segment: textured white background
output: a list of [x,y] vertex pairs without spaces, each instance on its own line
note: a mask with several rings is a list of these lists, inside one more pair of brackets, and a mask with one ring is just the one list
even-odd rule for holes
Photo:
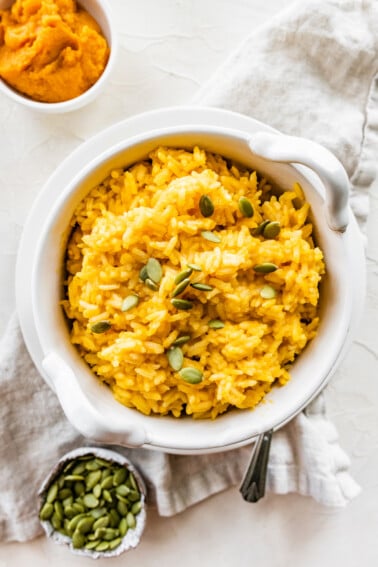
[[[378,563],[378,273],[378,189],[377,184],[371,196],[371,213],[369,222],[368,283],[366,307],[357,337],[348,355],[326,391],[329,411],[340,432],[341,443],[351,456],[353,475],[363,488],[361,495],[344,510],[324,509],[308,499],[292,495],[284,497],[269,496],[256,505],[248,505],[241,500],[237,489],[218,495],[172,519],[162,519],[150,510],[147,530],[138,549],[111,562],[115,566],[128,562],[145,567],[160,566],[232,566],[287,567],[291,566],[330,567],[335,565],[375,567]],[[111,83],[98,100],[83,110],[65,116],[45,116],[34,114],[0,97],[0,332],[14,307],[14,267],[17,245],[22,226],[35,197],[58,163],[83,141],[101,129],[135,113],[159,107],[190,103],[191,98],[215,69],[246,35],[290,3],[283,0],[110,0],[116,16],[121,46],[117,65]],[[0,545],[0,567],[21,567],[33,564],[41,567],[90,566],[91,560],[74,557],[65,549],[41,538],[31,543]]]

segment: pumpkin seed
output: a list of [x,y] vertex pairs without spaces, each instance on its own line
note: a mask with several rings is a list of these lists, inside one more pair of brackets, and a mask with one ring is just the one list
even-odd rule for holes
[[185,344],[190,341],[191,337],[190,335],[185,335],[178,337],[171,345],[171,347],[181,346],[181,345]]
[[266,262],[267,263],[256,264],[253,268],[255,272],[260,273],[264,273],[264,274],[273,272],[277,270],[278,266],[272,263]]
[[128,505],[129,505],[129,503],[128,498],[125,497],[117,493],[115,493],[115,495],[116,499],[123,502]]
[[101,483],[101,488],[104,489],[109,489],[113,486],[114,482],[114,477],[115,476],[111,475],[103,479]]
[[66,475],[65,477],[65,481],[81,481],[85,480],[85,477],[82,475],[77,475],[71,474],[73,475]]
[[157,284],[152,280],[149,278],[147,278],[144,283],[145,283],[146,286],[153,291],[157,291],[159,288]]
[[183,363],[184,358],[182,350],[178,347],[174,347],[167,350],[167,356],[169,364],[173,370],[177,371],[181,370]]
[[86,486],[87,490],[92,490],[95,485],[100,481],[101,477],[101,471],[97,470],[98,471],[91,471],[88,475],[86,479]]
[[101,321],[94,323],[90,328],[92,332],[96,334],[100,334],[105,332],[109,330],[111,327],[111,323],[110,325],[109,321]]
[[126,534],[128,530],[128,526],[127,524],[126,517],[125,517],[123,518],[122,518],[119,524],[118,529],[121,537],[124,537]]
[[89,513],[90,515],[96,519],[97,519],[104,516],[107,512],[106,508],[102,507],[103,508],[98,508],[90,510]]
[[79,475],[81,474],[86,470],[85,463],[79,463],[73,468],[72,473],[72,474],[77,475],[75,474]]
[[220,237],[214,233],[210,231],[202,231],[201,234],[202,237],[208,241],[215,243],[220,243],[221,241]]
[[138,501],[133,504],[131,508],[131,512],[135,515],[136,515],[141,511],[142,505],[141,501]]
[[119,546],[122,540],[119,537],[109,542],[109,550],[112,550]]
[[42,521],[46,521],[50,519],[54,511],[54,508],[51,502],[46,502],[41,509],[39,516]]
[[130,528],[134,528],[136,525],[136,520],[134,516],[131,512],[128,512],[126,518],[127,526]]
[[135,502],[139,500],[140,499],[140,495],[138,491],[136,490],[131,490],[129,494],[128,495],[128,500],[131,502]]
[[101,467],[102,466],[98,463],[97,459],[90,459],[86,464],[86,469],[89,471],[96,471],[100,469]]
[[190,284],[193,288],[198,290],[201,291],[212,291],[214,288],[210,285],[198,282],[199,283],[194,283]]
[[56,500],[54,503],[54,511],[57,517],[61,520],[65,519],[64,518],[64,512],[62,503],[60,501]]
[[60,518],[54,513],[52,516],[50,521],[55,530],[59,530],[61,528],[62,522]]
[[103,516],[94,521],[93,528],[93,530],[95,530],[99,528],[106,528],[109,524],[110,520],[110,516],[108,515],[104,516]]
[[202,269],[199,265],[195,264],[194,264],[190,263],[192,264],[187,264],[188,268],[189,268],[194,271],[200,271],[198,272],[202,271]]
[[93,494],[89,493],[84,495],[83,500],[84,504],[89,508],[95,508],[99,505],[99,501]]
[[112,508],[109,513],[110,517],[111,527],[116,528],[117,528],[119,524],[121,519],[116,509],[114,508]]
[[132,294],[128,296],[124,299],[121,309],[123,313],[137,306],[139,302],[139,296],[136,294]]
[[261,297],[262,297],[265,299],[272,299],[272,298],[276,297],[277,294],[276,289],[269,285],[266,285],[261,289],[260,293]]
[[127,484],[136,491],[138,492],[138,486],[134,476],[131,471],[129,474]]
[[72,504],[72,508],[75,512],[76,513],[83,513],[85,510],[84,506],[80,503],[76,501]]
[[240,197],[238,203],[239,209],[241,213],[244,217],[250,218],[254,215],[254,210],[252,205],[250,201],[245,196],[241,196],[243,197]]
[[202,195],[199,202],[199,206],[201,213],[203,217],[209,217],[213,215],[214,211],[214,206],[212,201],[208,195],[204,194],[205,195]]
[[265,238],[269,239],[273,239],[279,235],[281,229],[280,224],[278,221],[273,221],[266,224],[266,225],[263,229],[262,233]]
[[85,517],[84,517],[79,521],[77,525],[76,530],[83,534],[89,533],[91,530],[93,526],[95,521],[93,517],[87,516]]
[[52,503],[57,497],[58,493],[58,485],[59,484],[55,483],[51,485],[51,486],[48,490],[46,498],[46,500],[48,503]]
[[116,486],[120,485],[120,484],[124,483],[127,477],[127,472],[125,468],[124,467],[120,467],[115,473],[113,477],[113,485]]
[[172,305],[178,309],[183,310],[189,310],[193,308],[193,304],[191,301],[183,299],[177,299],[175,298],[171,300]]
[[85,545],[85,549],[92,550],[101,542],[98,540],[93,540],[95,541],[90,541]]
[[105,551],[109,549],[109,542],[105,541],[101,541],[94,549],[97,551]]
[[190,267],[187,268],[189,269],[186,269],[181,272],[175,277],[174,282],[176,284],[178,284],[184,280],[188,278],[189,278],[193,271],[194,270]]
[[139,278],[144,282],[148,277],[147,268],[145,264],[141,269],[139,273]]
[[84,546],[86,543],[86,539],[84,535],[80,532],[79,531],[75,531],[72,537],[72,544],[74,548],[78,549],[84,547]]
[[252,235],[254,236],[258,236],[262,234],[265,227],[265,226],[271,222],[268,218],[267,220],[262,221],[256,228],[251,231]]
[[104,489],[103,492],[103,497],[107,502],[112,503],[113,501],[111,493],[110,494],[109,490]]
[[153,258],[149,258],[149,259],[146,265],[146,269],[148,276],[148,278],[157,284],[159,283],[162,277],[162,268],[160,263],[157,259]]
[[117,486],[115,490],[117,494],[118,494],[122,496],[127,496],[130,492],[130,488],[123,484]]
[[197,384],[203,381],[203,373],[199,370],[197,368],[191,367],[186,367],[179,371],[180,376],[187,382],[191,384]]
[[171,294],[171,297],[176,297],[176,296],[181,294],[188,286],[190,282],[190,280],[189,278],[185,278],[176,286]]
[[60,490],[59,489],[58,496],[61,501],[62,501],[71,496],[72,496],[72,492],[70,488],[64,488]]
[[88,516],[85,514],[78,514],[71,519],[68,524],[68,531],[72,533],[75,531],[78,524],[81,519]]
[[82,495],[85,491],[85,485],[83,482],[79,481],[78,481],[74,483],[74,491],[77,496],[78,496]]
[[215,319],[209,321],[208,326],[213,329],[219,329],[224,328],[225,324],[224,322],[220,320]]
[[126,516],[128,512],[128,505],[124,502],[120,500],[119,500],[117,504],[117,510],[121,516]]
[[93,493],[95,497],[99,499],[101,496],[102,488],[101,490],[101,486],[98,482],[93,489]]
[[110,541],[119,536],[119,531],[112,528],[106,528],[105,533],[102,538],[106,541]]

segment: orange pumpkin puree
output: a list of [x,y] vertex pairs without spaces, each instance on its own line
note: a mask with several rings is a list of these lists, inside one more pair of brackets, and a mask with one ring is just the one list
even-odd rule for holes
[[80,95],[92,86],[102,74],[109,56],[109,47],[96,21],[73,0],[16,0],[10,10],[0,11],[0,77],[9,85],[19,92],[37,101],[54,103],[71,99]]

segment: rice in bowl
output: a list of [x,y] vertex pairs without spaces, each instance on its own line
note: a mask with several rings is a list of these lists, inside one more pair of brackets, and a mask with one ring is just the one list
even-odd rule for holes
[[124,170],[115,170],[78,205],[71,222],[72,228],[66,253],[67,296],[62,305],[71,323],[71,340],[99,379],[108,384],[118,402],[147,414],[213,418],[233,407],[254,408],[274,385],[284,385],[290,378],[289,367],[317,332],[318,320],[319,283],[325,270],[322,251],[314,245],[308,206],[297,183],[291,191],[279,193],[255,173],[197,147],[192,150],[158,147],[144,160]]

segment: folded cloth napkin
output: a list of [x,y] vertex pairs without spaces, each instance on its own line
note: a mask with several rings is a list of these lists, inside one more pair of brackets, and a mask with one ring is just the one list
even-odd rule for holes
[[[367,192],[374,178],[378,141],[378,83],[376,77],[378,61],[378,10],[374,0],[314,0],[295,5],[252,34],[197,95],[195,103],[220,106],[248,114],[290,134],[302,135],[322,143],[334,152],[347,168],[353,187],[353,208],[362,225],[368,212]],[[2,435],[0,450],[0,539],[24,541],[40,534],[40,529],[35,510],[37,488],[42,478],[61,455],[72,448],[88,443],[67,422],[53,393],[38,374],[25,348],[15,315],[10,322],[0,345],[0,428]],[[349,460],[338,444],[336,430],[326,417],[323,397],[319,397],[306,410],[273,436],[267,482],[267,491],[283,494],[294,492],[311,496],[324,505],[342,506],[359,493],[359,487],[348,473]],[[162,515],[172,515],[215,493],[240,483],[251,454],[251,446],[228,452],[197,456],[180,456],[139,449],[117,449],[127,454],[145,476],[151,501]]]

